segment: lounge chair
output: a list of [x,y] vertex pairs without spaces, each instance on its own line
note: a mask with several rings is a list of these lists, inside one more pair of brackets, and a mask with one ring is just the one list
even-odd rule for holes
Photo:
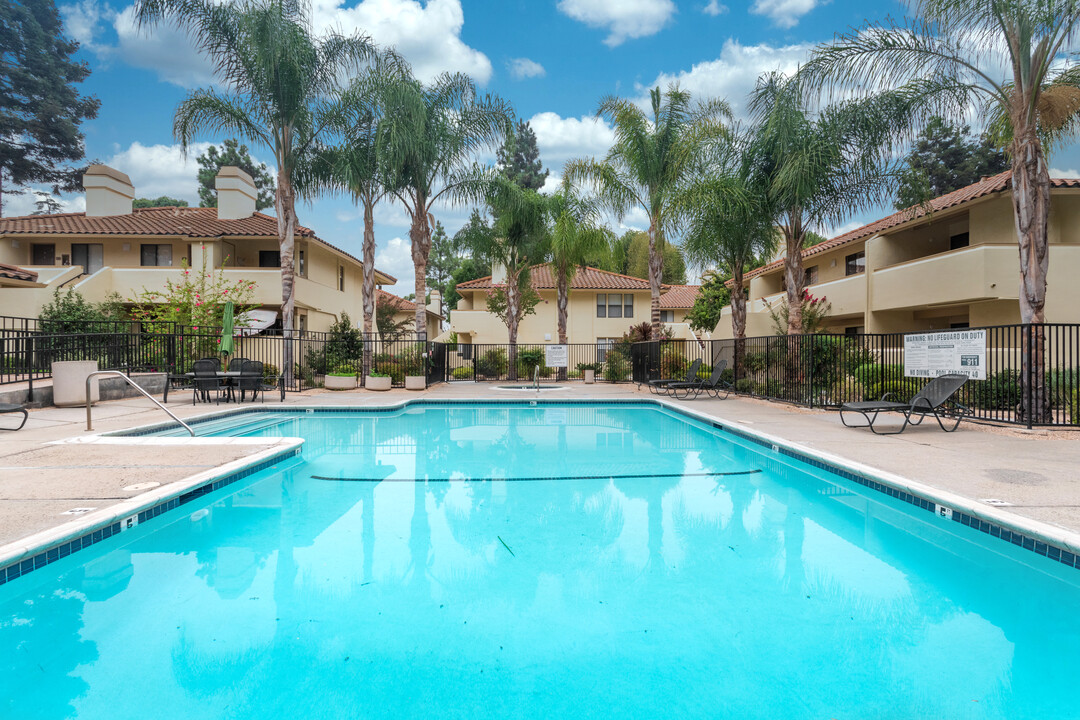
[[[883,396],[881,400],[846,403],[840,407],[840,418],[846,427],[868,427],[876,434],[900,434],[909,425],[919,425],[929,415],[933,415],[942,429],[947,432],[955,431],[965,415],[969,414],[969,408],[952,400],[952,396],[967,382],[968,378],[963,375],[943,375],[929,381],[909,402],[888,401],[889,393]],[[873,426],[880,412],[897,412],[903,415],[904,419],[899,429],[879,431]],[[844,416],[844,412],[861,414],[866,421],[865,425],[848,423]],[[955,421],[950,428],[943,420]]]
[[648,383],[651,392],[657,394],[666,393],[668,386],[677,383],[691,383],[695,381],[701,364],[701,359],[696,359],[691,364],[687,371],[685,378],[670,378],[653,380]]
[[695,398],[702,393],[711,394],[719,400],[720,393],[724,393],[725,400],[734,388],[729,382],[722,380],[722,375],[727,367],[726,359],[718,362],[713,368],[711,376],[707,379],[697,379],[693,382],[683,383],[673,383],[666,387],[676,399],[688,399],[692,394]]
[[25,424],[28,418],[28,412],[23,406],[14,404],[0,403],[0,414],[9,413],[22,413],[23,417],[21,423],[16,427],[0,427],[0,430],[16,431],[22,428]]

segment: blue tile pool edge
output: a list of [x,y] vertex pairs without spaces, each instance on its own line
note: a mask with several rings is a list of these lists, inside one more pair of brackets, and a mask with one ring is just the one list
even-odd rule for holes
[[[941,516],[1075,569],[1080,569],[1080,535],[1012,514],[1006,517],[994,508],[983,508],[964,498],[827,453],[822,453],[792,442],[750,429],[660,398],[559,399],[555,398],[521,399],[444,399],[411,398],[385,405],[351,406],[266,406],[233,409],[210,413],[186,420],[192,426],[240,415],[268,412],[306,414],[341,413],[383,413],[399,411],[413,405],[468,405],[519,406],[584,404],[594,406],[640,405],[658,407],[777,452],[926,511]],[[112,437],[137,437],[179,427],[175,422],[163,422],[105,434]],[[4,582],[2,572],[9,567],[0,567],[0,585]]]
[[[7,562],[0,560],[0,586],[123,532],[123,520],[136,515],[138,525],[223,487],[227,486],[301,453],[302,442],[295,442],[282,449],[273,449],[268,456],[265,450],[241,465],[203,479],[163,497],[155,497],[141,504],[104,509],[111,517],[90,522],[61,540],[49,540],[15,555],[15,559]],[[21,540],[11,544],[16,546]]]

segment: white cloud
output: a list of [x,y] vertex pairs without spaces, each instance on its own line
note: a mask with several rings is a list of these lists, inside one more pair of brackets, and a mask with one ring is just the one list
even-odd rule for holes
[[160,144],[147,146],[137,142],[125,149],[120,149],[104,163],[127,174],[131,179],[137,197],[154,198],[164,195],[188,201],[192,205],[198,205],[197,157],[206,151],[211,143],[195,143],[189,146],[186,158],[178,145],[168,145]]
[[544,67],[539,63],[527,58],[512,58],[507,64],[510,73],[513,78],[518,80],[535,77],[544,77],[546,74]]
[[[394,46],[411,64],[418,78],[428,81],[445,71],[466,73],[482,84],[486,84],[492,75],[492,65],[487,56],[465,44],[459,37],[465,20],[460,0],[429,0],[424,6],[416,0],[366,0],[347,8],[345,0],[317,0],[312,6],[312,26],[317,35],[332,30],[348,35],[357,32],[367,33],[381,46]],[[185,87],[195,87],[209,84],[213,78],[212,66],[192,46],[185,34],[168,25],[139,30],[134,23],[134,6],[130,5],[119,12],[109,10],[94,0],[80,0],[76,4],[64,6],[61,11],[73,34],[102,60],[119,59],[128,64],[157,72],[161,79]],[[96,43],[101,22],[112,22],[118,39],[115,47]]]
[[696,97],[726,99],[731,105],[736,117],[745,116],[746,97],[753,89],[758,78],[762,73],[777,70],[790,74],[796,71],[815,46],[809,43],[805,43],[776,47],[764,44],[758,45],[743,45],[729,38],[724,44],[717,59],[696,64],[688,71],[684,70],[675,74],[661,73],[652,83],[636,86],[640,95],[637,101],[642,107],[649,107],[648,90],[657,86],[664,88],[671,84],[676,83]]
[[553,112],[541,112],[531,117],[529,122],[537,137],[537,145],[545,165],[554,168],[570,158],[589,157],[603,157],[614,140],[614,133],[608,124],[602,120],[587,116],[579,118],[564,118]]
[[754,14],[767,16],[772,19],[773,23],[779,27],[787,29],[796,26],[802,17],[817,6],[817,0],[756,0],[750,11]]
[[1064,169],[1050,168],[1049,172],[1050,178],[1069,179],[1080,179],[1080,171],[1073,169]]
[[715,17],[728,12],[728,7],[722,4],[717,0],[710,0],[702,9],[702,13]]
[[36,202],[46,196],[51,196],[55,198],[61,207],[57,212],[65,213],[85,211],[85,197],[81,194],[69,196],[53,196],[48,187],[31,186],[19,189],[26,191],[21,194],[5,194],[3,201],[3,216],[9,218],[30,215],[36,211]]
[[399,297],[413,292],[415,287],[414,270],[409,241],[400,237],[395,237],[376,248],[375,265],[380,271],[385,272],[398,279],[398,283],[390,290]]
[[610,35],[603,42],[610,47],[614,47],[629,39],[650,36],[660,31],[676,11],[674,3],[670,0],[559,0],[557,7],[564,14],[589,26],[608,30]]

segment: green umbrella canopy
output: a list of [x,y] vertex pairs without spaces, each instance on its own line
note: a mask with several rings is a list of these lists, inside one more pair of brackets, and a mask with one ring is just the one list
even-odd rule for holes
[[228,354],[232,353],[234,346],[234,304],[231,300],[225,303],[222,321],[222,335],[220,343],[219,351],[224,354]]

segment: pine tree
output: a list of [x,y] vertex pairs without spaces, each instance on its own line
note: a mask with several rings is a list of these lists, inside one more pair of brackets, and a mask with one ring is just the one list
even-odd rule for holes
[[[62,24],[54,0],[0,0],[0,217],[3,212],[3,195],[26,192],[18,188],[35,183],[51,184],[54,194],[81,188],[81,170],[63,165],[84,159],[84,137],[80,129],[81,121],[96,117],[100,102],[93,96],[81,96],[75,87],[91,73],[87,64],[71,60],[80,45],[64,35]],[[16,188],[5,190],[5,183]]]
[[38,198],[35,202],[35,210],[30,214],[35,215],[51,215],[59,213],[62,209],[61,205],[51,194],[40,191],[35,191],[34,195]]
[[438,290],[445,304],[452,286],[453,276],[462,263],[462,259],[455,251],[455,243],[448,237],[442,224],[437,221],[432,237],[432,243],[428,263],[428,280],[429,290]]
[[215,186],[215,178],[222,167],[231,166],[239,167],[253,178],[257,192],[256,209],[260,211],[275,204],[275,185],[273,177],[265,163],[256,164],[252,158],[246,145],[240,145],[237,139],[226,139],[221,148],[211,145],[205,153],[199,156],[197,160],[200,167],[198,175],[200,207],[217,207],[217,194]]
[[906,159],[906,166],[900,177],[900,186],[895,207],[900,210],[917,205],[976,182],[982,177],[999,173],[1010,168],[1004,152],[994,147],[985,136],[975,140],[971,137],[970,127],[949,126],[940,116],[930,120]]
[[527,121],[519,121],[516,131],[508,132],[505,143],[497,150],[497,166],[504,176],[524,189],[541,190],[550,171],[544,169],[540,160],[535,133]]

